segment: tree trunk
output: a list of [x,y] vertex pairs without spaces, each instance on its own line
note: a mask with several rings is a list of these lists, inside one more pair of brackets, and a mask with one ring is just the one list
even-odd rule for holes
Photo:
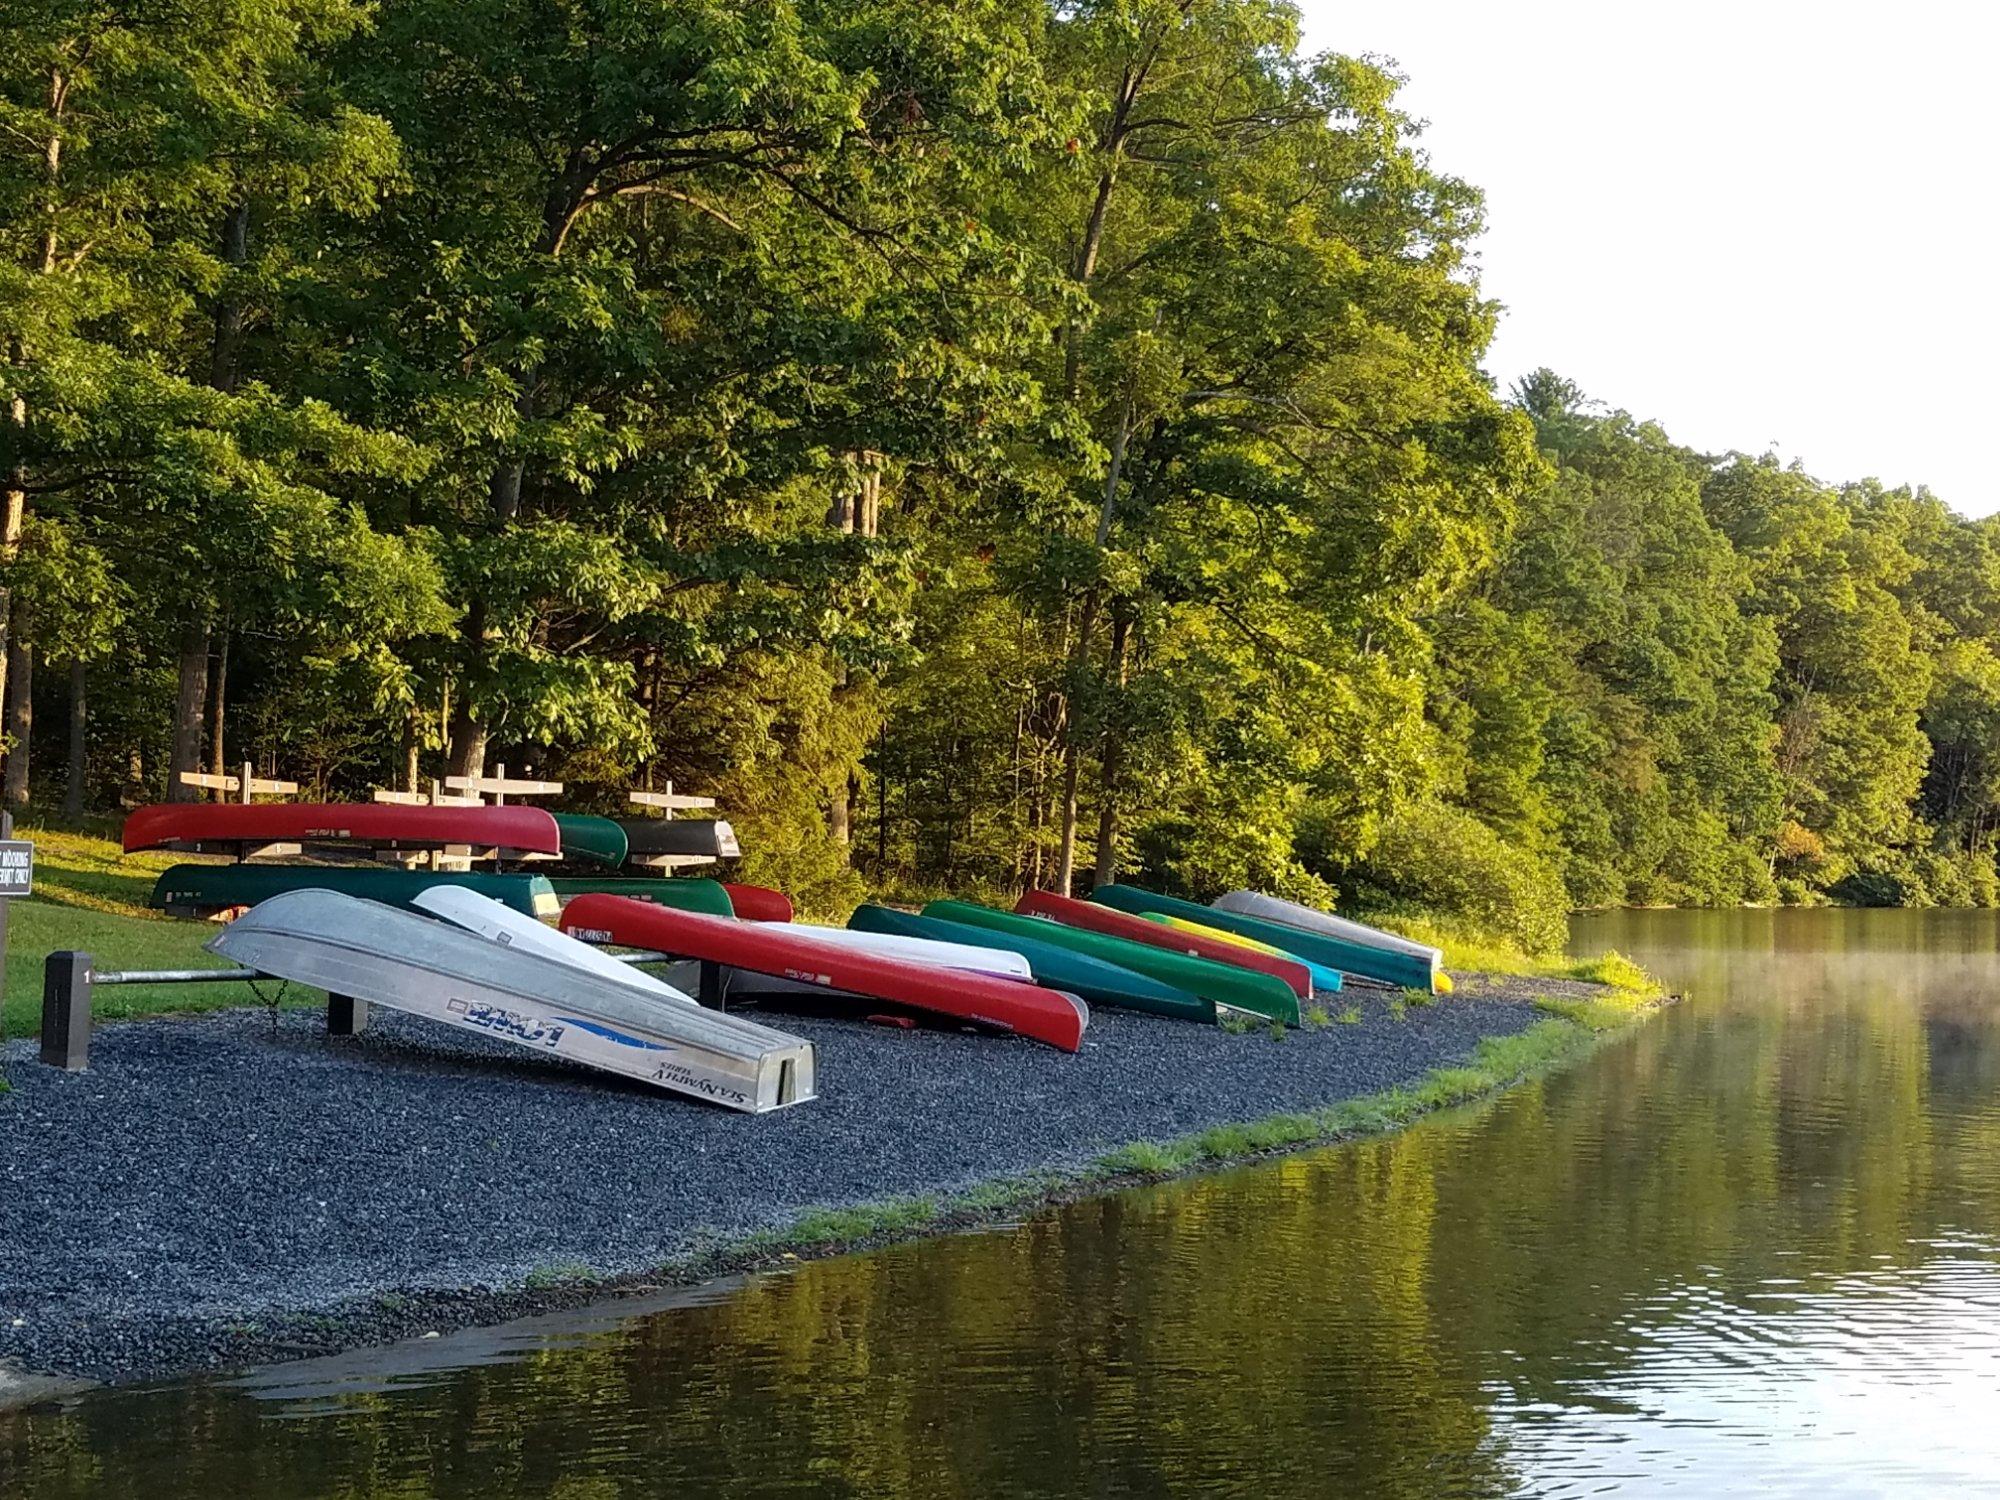
[[418,714],[413,710],[406,720],[403,735],[403,759],[402,790],[412,793],[418,791],[420,775],[420,755],[421,745]]
[[208,676],[209,630],[205,623],[185,626],[180,645],[176,707],[171,761],[168,770],[168,801],[182,802],[198,800],[198,790],[182,782],[182,773],[200,771],[204,718],[204,702]]
[[66,818],[73,821],[81,818],[86,810],[87,743],[87,665],[80,659],[71,663],[68,715],[67,774],[63,812]]
[[[1107,725],[1101,758],[1099,822],[1092,889],[1099,889],[1114,882],[1116,873],[1124,736],[1122,713],[1115,709]],[[1117,686],[1122,692],[1129,679],[1128,648],[1131,622],[1128,614],[1121,610],[1113,618],[1111,653]]]
[[4,781],[4,802],[9,809],[17,811],[26,807],[29,801],[33,707],[33,673],[34,647],[17,625],[8,647],[8,675],[5,697],[5,719],[9,744]]
[[[208,691],[209,752],[208,768],[212,775],[221,776],[227,774],[224,731],[229,651],[229,634],[226,628],[218,633],[215,645],[212,677]],[[214,794],[217,801],[226,800],[228,794],[218,788]]]
[[1075,737],[1071,737],[1065,745],[1064,753],[1059,844],[1056,869],[1053,887],[1058,894],[1070,896],[1074,876],[1078,814],[1078,791],[1080,775],[1080,747]]
[[[42,146],[43,201],[41,205],[43,224],[34,270],[44,278],[55,274],[59,243],[59,194],[67,100],[72,81],[59,66],[50,67],[47,97],[51,133]],[[11,563],[18,552],[26,514],[29,477],[25,460],[17,457],[7,468],[4,489],[0,489],[0,565]],[[0,701],[5,701],[6,677],[10,640],[11,590],[0,585]],[[17,453],[25,446],[28,423],[26,399],[17,390],[9,400],[8,423]],[[8,358],[16,367],[23,365],[26,357],[20,336],[9,339]]]
[[[226,280],[223,290],[216,300],[213,311],[213,335],[209,384],[218,391],[234,394],[240,383],[241,357],[248,326],[248,307],[237,286]],[[247,241],[250,219],[250,205],[247,196],[233,207],[224,222],[221,237],[222,261],[231,268],[243,267],[248,261]]]
[[477,716],[469,681],[478,673],[486,646],[485,631],[486,611],[484,601],[475,599],[468,607],[464,620],[462,641],[466,656],[466,673],[459,683],[449,718],[450,725],[447,773],[453,776],[481,777],[485,772],[488,732],[485,722]]

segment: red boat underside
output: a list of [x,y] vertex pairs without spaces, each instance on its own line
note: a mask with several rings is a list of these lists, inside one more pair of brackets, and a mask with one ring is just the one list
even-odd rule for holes
[[759,886],[730,883],[724,883],[724,888],[729,894],[736,917],[761,922],[791,922],[794,918],[794,907],[789,897],[780,891]]
[[560,855],[561,843],[556,821],[546,810],[527,806],[453,807],[366,803],[340,804],[154,804],[136,809],[124,820],[123,850],[247,848],[275,844],[335,844],[377,848],[433,849],[460,846]]
[[1303,964],[1216,939],[1159,924],[1095,903],[1037,890],[1025,893],[1016,904],[1017,913],[1049,918],[1064,924],[1269,974],[1283,980],[1302,1000],[1313,997],[1311,973]]
[[943,970],[842,948],[787,933],[781,924],[736,920],[677,910],[612,895],[589,893],[572,898],[562,915],[562,929],[573,935],[702,960],[897,1004],[1015,1033],[1072,1052],[1079,1051],[1088,1010],[1075,998],[1025,982],[965,971]]

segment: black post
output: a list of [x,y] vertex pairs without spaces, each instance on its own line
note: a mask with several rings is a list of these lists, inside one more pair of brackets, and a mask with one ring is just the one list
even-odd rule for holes
[[72,1072],[87,1068],[91,1023],[91,956],[88,952],[61,950],[51,952],[46,958],[40,1054],[41,1062]]
[[329,992],[326,1017],[327,1034],[331,1036],[353,1036],[362,1032],[367,1025],[368,1001]]
[[722,1011],[726,1009],[725,1001],[726,995],[722,966],[716,962],[704,960],[700,965],[700,981],[697,999],[702,1007]]

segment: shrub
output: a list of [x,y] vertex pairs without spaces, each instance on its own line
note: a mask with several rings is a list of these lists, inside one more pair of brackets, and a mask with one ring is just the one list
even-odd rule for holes
[[1511,844],[1465,811],[1433,804],[1388,820],[1374,848],[1347,873],[1352,895],[1348,905],[1357,910],[1432,916],[1448,924],[1500,935],[1536,954],[1558,950],[1567,936],[1568,895],[1561,880],[1547,862]]

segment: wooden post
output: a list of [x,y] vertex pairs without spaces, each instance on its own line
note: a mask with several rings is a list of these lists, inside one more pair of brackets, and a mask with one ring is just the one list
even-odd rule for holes
[[252,800],[253,774],[253,762],[246,760],[241,764],[240,773],[240,799],[243,804],[249,804]]

